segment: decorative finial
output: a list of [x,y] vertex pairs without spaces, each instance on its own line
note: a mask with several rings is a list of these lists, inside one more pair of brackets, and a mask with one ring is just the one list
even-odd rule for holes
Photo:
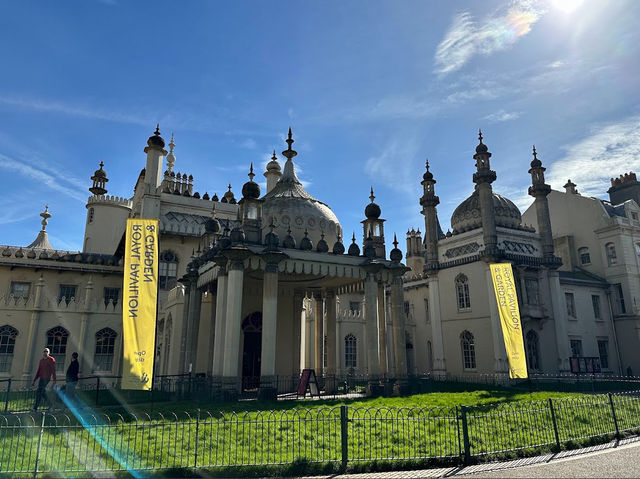
[[250,171],[248,175],[249,177],[251,182],[253,182],[253,177],[254,179],[255,175],[253,172],[253,165],[251,162],[250,167]]
[[481,145],[482,143],[483,138],[481,129],[479,129],[479,134],[478,138]]
[[282,154],[289,160],[290,160],[297,155],[296,151],[292,149],[292,145],[294,141],[292,137],[292,132],[291,127],[289,127],[288,136],[286,140],[285,140],[288,145],[287,150],[283,151]]
[[398,244],[396,233],[394,233],[394,240],[393,242],[394,248],[398,248],[397,247],[399,243]]
[[42,227],[42,231],[45,231],[48,223],[48,219],[52,216],[48,211],[48,205],[46,205],[44,210],[40,215],[43,219],[41,222]]
[[174,138],[174,134],[172,131],[171,138],[170,142],[169,144],[170,150],[172,153],[175,147]]
[[275,148],[273,151],[273,154],[271,158],[273,161],[277,161],[277,158]]
[[154,135],[159,136],[160,136],[159,123],[157,123],[156,129],[154,133]]
[[102,170],[104,165],[103,161],[101,159],[100,165],[99,163],[100,169],[101,170]]
[[536,149],[534,144],[533,147],[533,155],[534,159],[537,159],[537,154]]
[[371,197],[369,197],[371,201],[371,203],[373,203],[375,198],[373,188],[371,185],[370,196]]
[[353,232],[352,238],[352,242],[355,243],[356,241],[355,232]]
[[426,162],[426,171],[429,171],[429,160],[427,157]]
[[230,183],[228,185],[228,191],[231,192],[231,189],[232,187]]

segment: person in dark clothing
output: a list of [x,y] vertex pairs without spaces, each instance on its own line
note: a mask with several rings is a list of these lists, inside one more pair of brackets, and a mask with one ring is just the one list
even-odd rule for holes
[[75,402],[76,398],[77,399],[75,391],[78,382],[79,364],[78,357],[78,353],[74,352],[72,355],[72,360],[66,371],[66,379],[65,392],[70,402]]
[[38,369],[31,385],[35,385],[36,380],[40,379],[38,384],[35,401],[33,408],[34,411],[38,409],[40,402],[44,399],[48,406],[53,406],[47,395],[46,388],[51,379],[53,379],[53,383],[56,384],[56,366],[55,359],[50,354],[50,350],[46,347],[43,351],[43,357],[39,362]]

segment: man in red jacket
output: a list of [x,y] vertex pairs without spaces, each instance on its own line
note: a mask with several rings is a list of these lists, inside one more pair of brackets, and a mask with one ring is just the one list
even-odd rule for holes
[[39,362],[38,369],[34,378],[32,385],[39,379],[33,411],[37,410],[40,403],[43,398],[50,408],[51,404],[46,392],[46,388],[51,379],[53,379],[53,383],[56,384],[56,370],[55,359],[50,354],[50,350],[46,347],[43,351],[43,357]]

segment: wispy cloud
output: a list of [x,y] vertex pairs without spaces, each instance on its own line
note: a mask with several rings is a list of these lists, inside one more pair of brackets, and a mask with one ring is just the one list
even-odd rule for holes
[[73,186],[68,186],[63,183],[70,183],[66,178],[53,171],[48,171],[41,168],[35,168],[30,165],[2,154],[0,154],[0,170],[13,172],[30,179],[53,190],[66,195],[74,199],[84,203],[88,195],[79,188],[76,187],[76,182],[71,182]]
[[415,171],[418,169],[415,160],[418,156],[418,145],[414,136],[401,140],[396,137],[387,143],[379,154],[371,157],[366,161],[365,168],[365,172],[379,183],[383,183],[411,198],[415,195],[415,191],[413,187],[415,183]]
[[240,143],[240,146],[247,149],[255,149],[257,145],[255,140],[252,139],[252,138],[248,138],[246,139]]
[[529,33],[533,24],[539,19],[543,12],[531,2],[522,0],[514,2],[507,10],[500,9],[478,22],[474,20],[471,14],[465,11],[455,15],[451,25],[436,50],[435,57],[435,72],[441,75],[445,75],[459,69],[475,55],[489,55],[497,51],[504,50],[514,43],[521,37]]
[[492,122],[502,122],[514,120],[520,117],[521,112],[508,112],[504,110],[500,110],[496,112],[488,115],[482,119]]
[[561,190],[568,178],[578,185],[579,191],[583,194],[602,197],[604,192],[610,187],[610,179],[623,173],[631,171],[640,171],[640,115],[636,115],[614,123],[595,126],[588,137],[566,148],[566,154],[564,158],[553,163],[549,168],[548,181],[554,189]]

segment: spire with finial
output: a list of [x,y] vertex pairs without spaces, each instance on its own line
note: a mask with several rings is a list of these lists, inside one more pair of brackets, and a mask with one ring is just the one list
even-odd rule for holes
[[289,161],[297,155],[296,151],[292,149],[292,145],[294,141],[292,137],[292,131],[290,126],[288,132],[288,138],[287,136],[286,142],[288,145],[287,150],[284,150],[282,153],[287,159]]
[[253,181],[253,179],[255,176],[255,174],[253,172],[253,164],[251,161],[250,166],[250,171],[248,175],[250,179],[250,181]]
[[173,171],[173,168],[176,160],[174,152],[175,147],[174,136],[173,132],[172,131],[171,139],[169,143],[169,152],[166,159],[167,159],[167,172],[170,173]]
[[165,144],[164,140],[161,136],[161,134],[159,128],[159,123],[157,123],[156,128],[153,135],[148,139],[147,144],[150,148],[152,146],[159,147],[163,149],[164,149]]
[[369,196],[371,203],[373,203],[375,198],[373,188],[371,185],[370,194],[370,198]]
[[531,161],[530,166],[533,168],[540,168],[542,165],[541,161],[537,158],[537,153],[535,145],[533,145],[532,152],[533,156],[533,160]]
[[395,263],[399,263],[402,259],[402,253],[400,249],[398,249],[398,243],[396,234],[394,232],[394,239],[393,243],[394,247],[391,251],[390,254],[390,259]]
[[46,205],[44,211],[39,215],[43,218],[41,222],[42,227],[38,234],[36,238],[31,244],[26,247],[30,248],[34,248],[51,250],[55,249],[51,245],[48,240],[48,235],[46,231],[46,228],[48,224],[48,219],[52,216],[48,210],[48,205]]
[[249,198],[254,199],[258,199],[260,196],[260,188],[258,184],[252,180],[255,176],[253,169],[253,165],[251,162],[250,166],[250,170],[248,176],[250,180],[243,185],[242,192],[243,198],[247,199]]

